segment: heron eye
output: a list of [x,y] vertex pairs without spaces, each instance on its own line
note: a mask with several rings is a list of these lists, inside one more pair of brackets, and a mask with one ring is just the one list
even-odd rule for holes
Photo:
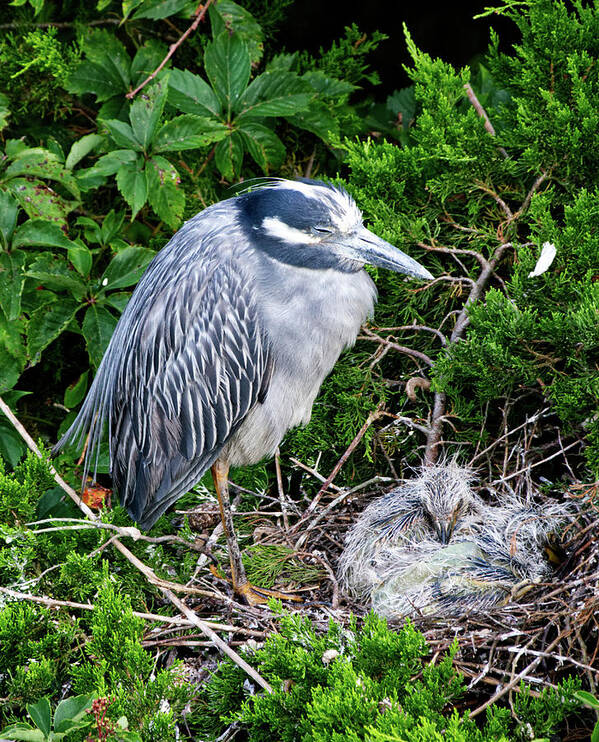
[[332,229],[322,226],[315,226],[311,227],[311,232],[316,235],[327,235],[332,233]]

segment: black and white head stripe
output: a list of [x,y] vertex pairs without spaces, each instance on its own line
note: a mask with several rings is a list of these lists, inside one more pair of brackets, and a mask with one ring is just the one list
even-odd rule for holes
[[306,181],[272,180],[262,184],[257,188],[241,196],[243,213],[249,219],[254,230],[259,230],[266,236],[283,241],[288,244],[319,242],[331,234],[344,234],[354,231],[362,222],[362,215],[351,196],[345,190],[317,181]]

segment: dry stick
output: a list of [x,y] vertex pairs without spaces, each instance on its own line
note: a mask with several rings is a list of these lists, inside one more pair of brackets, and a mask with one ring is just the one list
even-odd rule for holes
[[236,664],[240,667],[259,685],[270,694],[274,691],[266,680],[244,660],[203,621],[176,596],[169,590],[165,588],[160,588],[164,594],[187,618],[190,622],[196,626],[224,653]]
[[214,0],[208,0],[205,4],[200,3],[197,7],[194,13],[195,19],[188,29],[185,31],[177,41],[170,45],[167,55],[153,72],[134,90],[126,94],[127,99],[132,99],[146,85],[155,78],[185,39],[196,30],[199,24],[204,18],[209,7]]
[[[450,344],[461,338],[470,321],[468,314],[468,309],[472,303],[478,300],[491,277],[500,259],[505,251],[513,245],[510,241],[498,246],[490,260],[482,259],[481,263],[482,269],[477,279],[474,283],[467,299],[459,314],[449,340]],[[433,465],[437,459],[440,445],[446,404],[446,395],[442,392],[435,392],[430,428],[427,438],[424,457],[425,465]]]
[[[45,605],[51,608],[57,607],[61,607],[92,611],[98,608],[92,604],[88,603],[87,604],[32,595],[0,586],[0,592],[5,594],[18,600],[24,600]],[[158,614],[132,611],[133,615],[142,619],[186,627],[195,625],[194,623],[180,616],[165,616]],[[239,629],[232,625],[211,621],[204,622],[211,628],[217,630],[230,632],[247,631],[243,629]]]
[[299,529],[307,518],[313,513],[325,492],[360,441],[372,423],[376,420],[383,414],[381,410],[382,402],[376,409],[370,413],[367,419],[333,469],[331,473],[324,482],[313,500],[290,532],[295,535]]
[[[471,86],[470,83],[465,83],[463,86],[471,103],[478,114],[484,121],[484,126],[491,136],[495,136],[495,131],[484,108],[480,103]],[[506,160],[508,158],[508,154],[504,148],[498,147],[499,151]]]
[[[146,578],[149,582],[159,588],[170,601],[174,605],[218,647],[262,687],[269,692],[273,692],[271,686],[214,632],[206,623],[202,621],[178,598],[170,590],[176,590],[209,597],[214,597],[214,593],[180,585],[159,578],[154,571],[140,560],[115,537],[113,544]],[[6,415],[30,448],[40,458],[44,458],[35,443],[0,396],[0,408]],[[81,500],[73,489],[59,476],[54,467],[50,465],[50,469],[56,481],[63,490],[68,493],[84,513],[94,521],[98,519],[93,512]],[[127,531],[131,529],[122,529]]]
[[[37,445],[20,422],[0,396],[0,408],[23,439],[32,452],[42,459],[43,457]],[[50,462],[46,462],[56,482],[71,498],[88,518],[94,521],[99,520],[93,512],[81,499],[81,498],[62,478]]]
[[[497,693],[469,714],[469,718],[473,718],[479,714],[489,706],[493,704],[516,686],[530,671],[534,669],[541,660],[543,656],[538,656]],[[545,652],[549,652],[566,636],[567,632],[561,632],[553,642],[546,648]]]
[[284,492],[280,460],[280,451],[278,447],[275,453],[275,462],[276,476],[279,500],[281,504],[281,510],[283,514],[283,520],[285,532],[289,532],[289,521],[287,509],[286,497]]

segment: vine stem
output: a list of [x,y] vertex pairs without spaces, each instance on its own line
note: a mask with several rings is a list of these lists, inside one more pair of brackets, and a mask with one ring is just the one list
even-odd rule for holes
[[139,86],[125,95],[129,99],[133,99],[138,92],[156,77],[156,76],[164,67],[168,61],[173,55],[177,49],[189,35],[195,31],[200,23],[204,18],[209,7],[215,0],[207,0],[205,4],[201,3],[198,5],[194,13],[194,20],[187,30],[183,33],[177,41],[170,45],[167,54],[158,66]]

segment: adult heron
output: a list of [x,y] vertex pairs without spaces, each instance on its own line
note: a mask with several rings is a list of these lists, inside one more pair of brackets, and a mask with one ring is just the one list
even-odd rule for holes
[[247,580],[233,526],[227,483],[229,467],[252,464],[272,455],[288,429],[309,422],[314,398],[343,349],[354,343],[361,325],[373,311],[377,288],[363,268],[366,263],[427,280],[433,276],[417,262],[366,229],[354,200],[343,190],[318,181],[272,180],[253,190],[213,205],[186,222],[151,262],[123,312],[83,406],[57,448],[69,441],[81,442],[89,434],[85,471],[94,468],[104,428],[108,428],[111,476],[122,503],[141,528],[147,529],[211,467],[228,546],[234,590],[251,604],[264,601],[269,593],[253,587]]

